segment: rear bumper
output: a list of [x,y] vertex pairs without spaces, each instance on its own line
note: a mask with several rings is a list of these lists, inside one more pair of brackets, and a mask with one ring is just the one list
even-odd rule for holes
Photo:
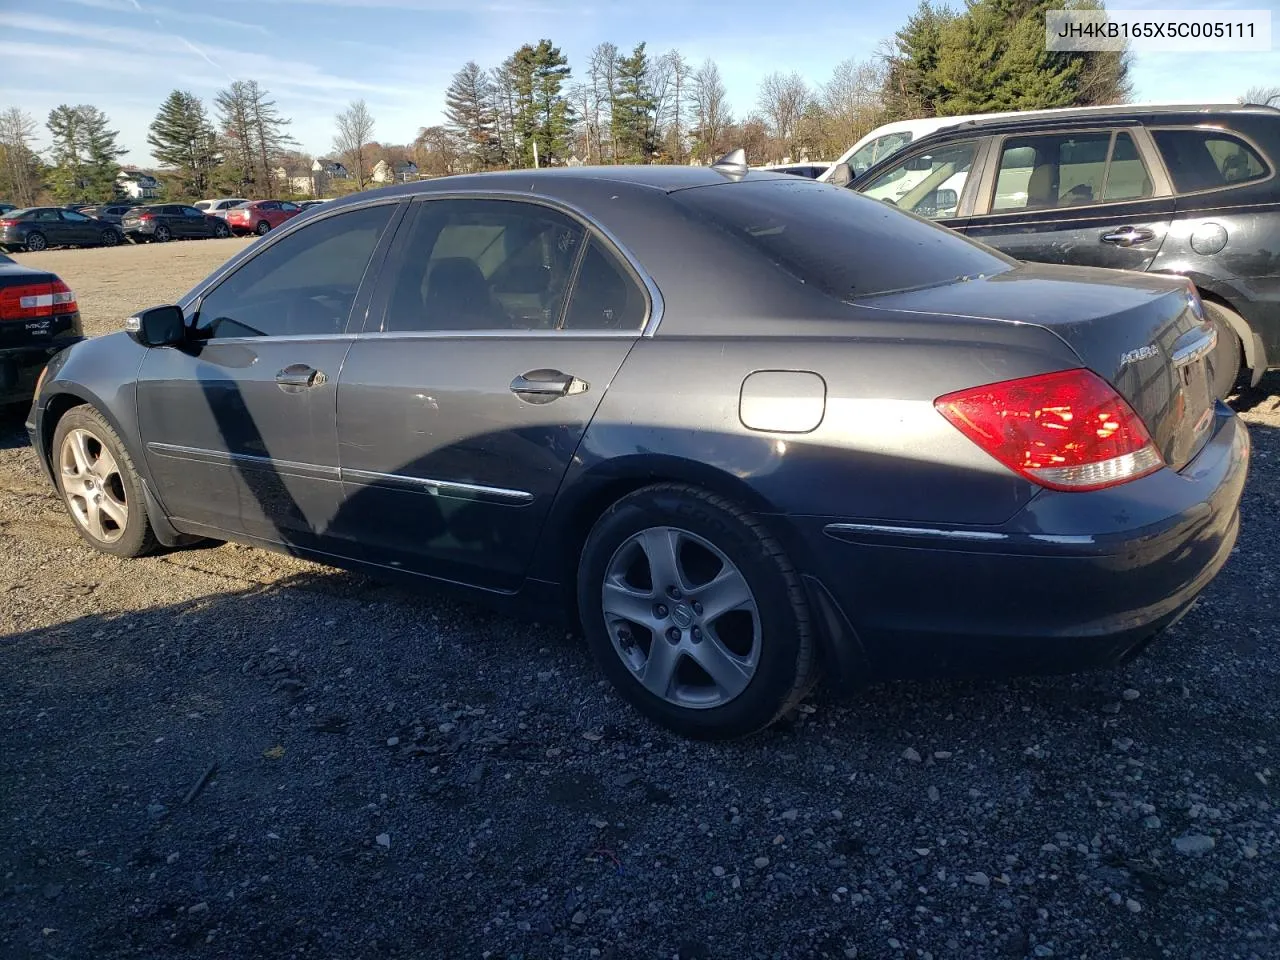
[[33,397],[35,385],[41,371],[51,358],[65,348],[84,339],[83,337],[61,339],[37,346],[29,346],[0,349],[0,404],[30,403]]
[[1166,470],[1110,490],[1087,493],[1042,492],[1010,521],[996,528],[955,528],[821,517],[791,517],[801,562],[826,589],[856,634],[862,666],[876,679],[983,676],[1058,673],[1121,662],[1181,616],[1224,565],[1239,534],[1239,505],[1247,472],[1250,443],[1245,425],[1221,404],[1214,435],[1195,460],[1180,473]]

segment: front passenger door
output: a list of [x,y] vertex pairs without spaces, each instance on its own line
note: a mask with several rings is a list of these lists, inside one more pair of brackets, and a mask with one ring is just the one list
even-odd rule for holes
[[197,300],[192,333],[185,345],[148,350],[137,381],[139,424],[147,461],[168,514],[188,531],[241,536],[308,551],[339,552],[328,529],[342,499],[334,415],[338,376],[351,343],[346,324],[357,303],[367,266],[377,254],[399,212],[398,200],[353,209],[313,221],[301,229],[265,246]]

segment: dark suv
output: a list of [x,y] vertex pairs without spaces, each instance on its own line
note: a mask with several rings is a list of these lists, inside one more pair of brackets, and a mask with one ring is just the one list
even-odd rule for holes
[[1224,337],[1225,349],[1239,348],[1224,376],[1234,380],[1236,364],[1249,372],[1248,382],[1255,385],[1267,368],[1280,365],[1280,108],[1223,104],[1219,106],[1153,106],[1073,111],[1069,116],[1001,117],[959,123],[923,138],[854,179],[848,187],[932,219],[1022,260],[1178,274],[1191,278]]
[[213,238],[226,238],[232,233],[225,221],[195,208],[182,204],[156,204],[134,207],[128,210],[121,221],[121,226],[126,236],[135,243],[146,241],[166,242],[172,239]]

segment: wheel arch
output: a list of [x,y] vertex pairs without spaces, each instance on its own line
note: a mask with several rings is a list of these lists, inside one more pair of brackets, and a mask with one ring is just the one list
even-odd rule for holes
[[1256,385],[1268,368],[1268,359],[1261,338],[1252,328],[1234,301],[1227,286],[1209,275],[1196,271],[1166,271],[1158,270],[1151,272],[1174,276],[1182,276],[1191,281],[1201,299],[1215,304],[1228,311],[1226,319],[1240,341],[1242,352],[1242,366],[1249,370],[1251,385]]

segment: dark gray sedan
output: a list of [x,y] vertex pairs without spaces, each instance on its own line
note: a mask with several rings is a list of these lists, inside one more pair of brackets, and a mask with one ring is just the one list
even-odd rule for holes
[[116,246],[124,240],[118,225],[97,219],[69,209],[54,207],[33,207],[13,210],[0,216],[0,250],[39,252],[53,246]]
[[209,539],[239,541],[414,583],[444,584],[542,616],[558,612],[580,628],[617,691],[651,718],[693,737],[736,737],[770,724],[824,676],[845,687],[877,678],[1057,671],[1124,661],[1183,613],[1225,562],[1236,539],[1250,444],[1241,422],[1210,394],[1215,329],[1184,279],[1027,264],[849,190],[727,163],[715,168],[586,168],[455,177],[363,193],[310,212],[244,250],[175,305],[144,311],[124,331],[70,347],[50,363],[28,421],[32,441],[85,541],[118,557]]

